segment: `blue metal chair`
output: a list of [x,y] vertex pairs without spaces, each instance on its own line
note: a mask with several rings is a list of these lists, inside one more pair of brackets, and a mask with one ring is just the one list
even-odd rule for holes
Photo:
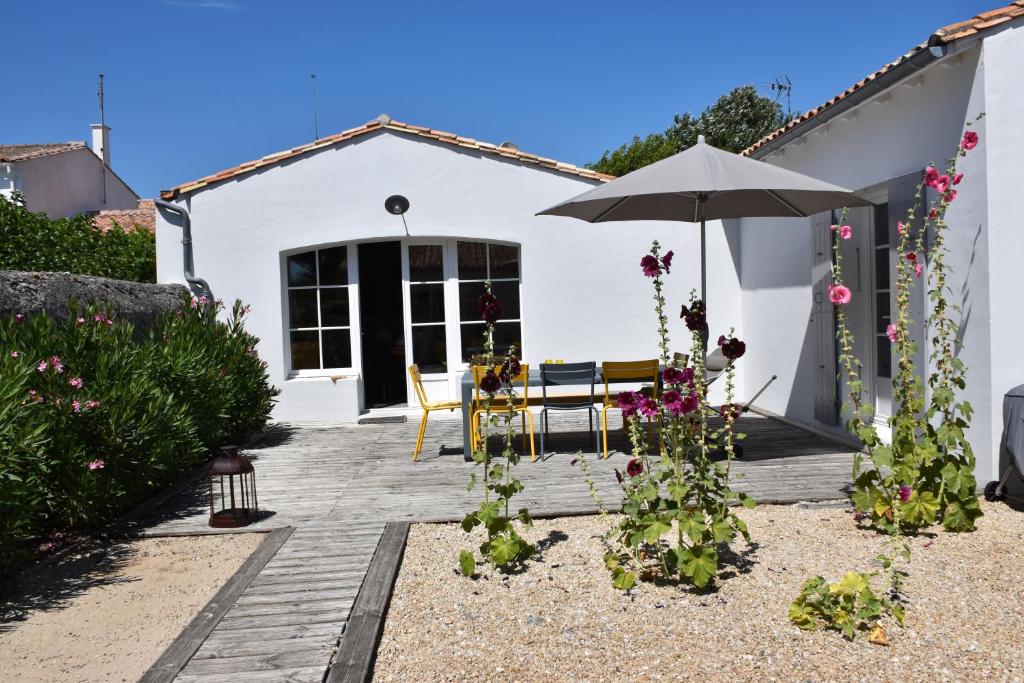
[[[542,460],[545,452],[545,437],[548,431],[548,411],[588,410],[589,426],[595,440],[595,453],[600,453],[599,436],[594,424],[594,417],[598,417],[598,426],[600,426],[600,414],[595,405],[595,385],[597,378],[596,362],[541,364],[540,369],[543,400],[541,414],[541,437],[540,451]],[[585,394],[581,392],[567,397],[549,396],[547,391],[548,387],[567,386],[583,387],[589,384],[589,393]]]

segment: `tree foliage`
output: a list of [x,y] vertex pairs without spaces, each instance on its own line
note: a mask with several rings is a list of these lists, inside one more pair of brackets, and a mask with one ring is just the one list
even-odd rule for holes
[[31,271],[64,272],[143,282],[154,282],[156,273],[155,236],[147,231],[123,226],[105,232],[93,224],[91,215],[83,214],[68,218],[52,219],[42,213],[33,213],[26,208],[20,196],[16,195],[12,201],[0,195],[0,269]]
[[591,169],[604,173],[620,176],[680,152],[696,144],[698,135],[704,135],[708,144],[732,152],[741,152],[783,123],[782,107],[773,99],[759,95],[752,84],[735,88],[697,116],[689,112],[675,115],[673,123],[666,131],[653,133],[643,138],[635,136],[632,142],[613,150],[606,151],[598,162],[588,165]]

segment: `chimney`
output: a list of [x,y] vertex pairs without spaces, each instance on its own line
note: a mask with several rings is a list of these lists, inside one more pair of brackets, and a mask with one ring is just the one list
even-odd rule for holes
[[101,123],[91,124],[92,134],[92,150],[103,162],[106,166],[110,166],[109,134],[110,128],[104,124]]

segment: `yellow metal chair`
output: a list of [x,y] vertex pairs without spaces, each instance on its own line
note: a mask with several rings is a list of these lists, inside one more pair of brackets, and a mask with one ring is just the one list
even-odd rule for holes
[[[523,362],[520,374],[512,379],[513,388],[520,390],[515,398],[511,407],[507,406],[507,398],[499,394],[491,404],[491,414],[499,414],[508,410],[515,413],[520,413],[522,420],[522,431],[523,447],[525,451],[527,436],[527,423],[529,427],[529,443],[532,463],[536,460],[533,419],[529,410],[528,385],[529,366]],[[479,417],[486,414],[484,403],[485,394],[480,390],[480,382],[487,372],[487,368],[483,366],[472,366],[474,388],[472,414],[470,429],[472,450],[476,451],[482,437],[479,426]]]
[[[608,458],[608,410],[613,409],[619,409],[617,398],[619,392],[612,393],[610,386],[610,380],[643,382],[652,382],[653,398],[657,399],[660,383],[660,371],[658,359],[618,362],[606,361],[602,363],[602,374],[605,388],[602,412],[602,431],[604,458]],[[652,424],[648,419],[648,429]]]
[[461,401],[429,401],[423,386],[421,374],[417,365],[413,364],[409,368],[409,373],[411,377],[416,395],[424,412],[420,424],[416,445],[412,458],[414,462],[418,461],[418,456],[422,448],[427,423],[430,412],[447,409],[451,411],[462,407]]

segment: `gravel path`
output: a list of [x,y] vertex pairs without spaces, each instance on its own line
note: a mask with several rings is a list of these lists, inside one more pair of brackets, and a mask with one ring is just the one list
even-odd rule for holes
[[0,618],[0,681],[135,681],[147,669],[261,542],[264,534],[237,534],[145,539],[115,545],[89,554],[69,557],[33,576],[26,592],[12,603],[5,603]]
[[983,504],[985,515],[974,534],[952,535],[940,531],[915,538],[905,591],[909,600],[907,626],[887,625],[891,647],[869,645],[865,633],[849,644],[837,632],[801,632],[786,619],[787,608],[805,579],[819,573],[832,580],[851,569],[868,570],[880,549],[880,536],[856,529],[847,509],[768,505],[742,513],[757,546],[747,549],[742,541],[734,548],[750,560],[747,569],[722,581],[717,592],[702,595],[681,587],[641,585],[630,597],[611,588],[599,536],[606,527],[598,517],[585,517],[538,521],[529,538],[551,544],[524,574],[507,577],[486,572],[476,581],[456,575],[458,549],[475,547],[457,525],[417,525],[413,526],[377,656],[377,681],[456,681],[504,679],[510,681],[698,680],[703,681],[861,681],[1024,680],[1024,515],[999,504]]

